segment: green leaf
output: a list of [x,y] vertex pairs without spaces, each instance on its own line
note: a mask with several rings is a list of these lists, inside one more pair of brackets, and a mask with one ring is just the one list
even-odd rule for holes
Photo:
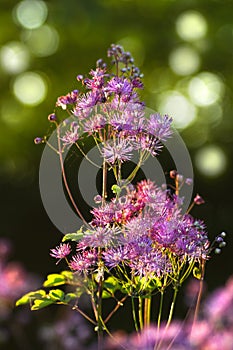
[[58,289],[53,289],[55,290],[50,290],[48,296],[46,297],[50,298],[55,301],[63,301],[64,299],[64,292],[62,290]]
[[102,294],[102,298],[105,299],[112,297],[112,295],[109,291],[105,290],[103,290]]
[[65,295],[64,302],[67,303],[68,303],[72,300],[77,299],[77,295],[74,293],[68,293]]
[[200,268],[196,267],[194,267],[193,270],[193,276],[198,279],[201,279],[202,275],[202,272]]
[[121,191],[121,189],[118,185],[114,184],[113,186],[112,184],[111,190],[112,188],[112,192],[118,196],[120,195]]
[[33,299],[40,298],[42,299],[46,294],[47,293],[43,290],[36,290],[38,291],[30,292],[24,295],[19,299],[16,302],[16,306],[24,305],[25,304],[30,303]]
[[132,289],[132,284],[127,282],[123,284],[120,289],[122,293],[126,294],[131,295]]
[[104,282],[103,287],[102,298],[109,298],[113,296],[115,291],[121,289],[121,287],[118,282],[118,281],[115,277],[111,276],[109,276]]
[[62,271],[61,274],[63,276],[67,279],[65,280],[73,280],[74,276],[72,271]]
[[120,286],[117,279],[115,277],[111,276],[109,277],[104,281],[103,288],[109,290],[107,291],[115,292],[115,291],[120,289]]
[[66,283],[66,277],[64,275],[60,274],[51,274],[47,276],[47,279],[43,284],[44,287],[50,287],[55,286],[62,285]]
[[84,234],[82,228],[82,226],[77,232],[73,233],[69,233],[65,235],[64,236],[62,240],[62,242],[69,241],[69,240],[72,241],[77,242],[81,239],[83,238]]
[[55,303],[55,301],[50,299],[37,299],[33,301],[35,302],[34,303],[31,308],[32,311],[38,310],[46,307],[50,305]]
[[162,283],[161,278],[158,278],[157,277],[153,278],[150,282],[150,287],[153,289],[162,287]]

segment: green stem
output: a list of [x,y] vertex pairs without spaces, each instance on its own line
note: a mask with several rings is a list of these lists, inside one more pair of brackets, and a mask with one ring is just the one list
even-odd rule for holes
[[[102,186],[102,205],[106,204],[105,203],[106,198],[107,200],[107,163],[104,157],[103,164],[103,169]],[[104,144],[106,140],[106,133],[104,129],[103,142]]]
[[157,322],[157,329],[159,332],[161,321],[162,313],[163,305],[164,295],[164,291],[159,292],[161,293],[160,296],[160,301],[159,310]]
[[184,283],[183,282],[189,275],[193,269],[195,262],[194,258],[189,264],[189,265],[183,276],[182,276],[180,280],[180,284]]
[[142,164],[142,162],[143,161],[139,160],[138,164],[137,164],[131,173],[127,178],[126,180],[128,183],[132,182],[132,181],[136,175]]
[[156,339],[157,337],[156,343],[154,347],[154,350],[160,349],[159,348],[161,341],[161,339],[159,343],[158,342],[158,338],[160,330],[161,321],[162,315],[163,306],[164,298],[164,291],[163,287],[160,291],[160,299],[159,310],[157,322],[157,332]]
[[166,326],[166,328],[168,328],[171,322],[173,316],[175,304],[178,292],[178,288],[176,287],[174,287],[174,290],[173,297],[170,309],[168,320]]
[[138,309],[139,315],[139,320],[140,330],[143,330],[143,298],[141,297],[139,297],[139,311]]
[[135,298],[131,297],[132,307],[132,313],[135,329],[137,333],[139,329],[137,321],[136,314],[134,299]]
[[92,293],[90,297],[91,297],[91,301],[93,312],[97,323],[98,318],[97,311],[97,309],[95,301],[94,294]]
[[195,309],[193,321],[192,328],[190,333],[190,337],[192,336],[192,332],[197,320],[200,307],[201,300],[203,291],[204,280],[205,266],[205,261],[206,260],[202,259],[201,264],[201,274],[199,290],[198,294],[197,301]]
[[151,311],[151,295],[145,298],[144,309],[144,325],[148,327],[150,325]]
[[45,139],[44,141],[55,153],[59,154],[59,151],[54,147]]
[[103,206],[107,197],[107,164],[105,160],[104,159],[103,166],[103,171],[102,188],[102,204]]
[[100,169],[100,166],[92,161],[85,153],[78,144],[77,141],[75,144],[77,148],[87,161],[88,161],[93,165],[99,169]]
[[[162,337],[159,342],[157,342],[154,348],[154,350],[159,350],[162,344],[165,333],[171,322],[174,310],[175,303],[178,291],[178,287],[174,288],[174,291],[172,303],[170,309],[168,320],[164,331]],[[161,293],[161,297],[160,304],[161,310],[162,312],[163,295],[162,291]],[[157,328],[157,333],[159,336],[159,331],[160,321],[159,324]],[[162,303],[161,301],[162,299]]]

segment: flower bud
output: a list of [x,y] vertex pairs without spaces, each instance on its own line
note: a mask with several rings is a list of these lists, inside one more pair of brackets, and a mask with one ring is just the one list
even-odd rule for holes
[[222,248],[226,246],[226,242],[224,241],[219,244],[219,248]]
[[181,183],[183,180],[183,175],[177,174],[176,177],[177,181]]
[[102,199],[103,198],[99,195],[96,195],[94,198],[95,203],[101,203]]
[[226,232],[221,232],[220,236],[224,238],[226,237]]
[[55,114],[56,113],[53,113],[48,115],[48,120],[51,122],[53,122],[57,120],[57,118]]
[[175,179],[177,175],[177,171],[175,170],[171,170],[170,173],[170,178]]
[[194,199],[194,203],[198,205],[200,205],[206,202],[204,200],[198,193]]
[[79,81],[83,80],[83,75],[79,74],[76,78],[78,82]]
[[36,137],[34,140],[35,145],[36,144],[39,144],[43,142],[43,138],[39,137]]
[[193,179],[191,178],[186,178],[185,183],[188,185],[192,185],[193,181]]

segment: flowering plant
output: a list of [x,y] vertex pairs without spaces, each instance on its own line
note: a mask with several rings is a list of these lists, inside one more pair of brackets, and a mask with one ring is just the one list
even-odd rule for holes
[[[192,180],[184,177],[175,170],[170,171],[170,177],[174,183],[169,188],[157,186],[154,181],[147,179],[136,181],[138,171],[148,158],[157,156],[164,143],[172,134],[172,118],[155,113],[146,114],[145,105],[140,101],[138,90],[143,88],[142,76],[131,55],[118,45],[111,45],[108,55],[115,70],[114,74],[103,60],[97,60],[96,70],[91,70],[89,77],[77,76],[77,80],[81,82],[86,92],[75,90],[57,99],[55,110],[47,119],[56,126],[57,149],[45,138],[36,137],[35,144],[46,142],[59,156],[64,188],[73,207],[83,224],[76,232],[65,234],[61,244],[51,250],[50,255],[57,259],[57,264],[64,258],[69,268],[60,273],[50,274],[44,283],[45,289],[29,292],[17,301],[17,305],[29,303],[32,310],[38,310],[52,304],[69,305],[94,325],[98,335],[99,350],[103,348],[103,332],[110,334],[108,322],[118,309],[124,305],[126,299],[131,299],[132,315],[136,331],[149,327],[151,320],[151,307],[153,297],[160,298],[157,321],[157,327],[159,331],[162,317],[165,292],[169,288],[174,291],[167,320],[166,329],[170,325],[173,315],[177,294],[183,283],[191,273],[200,281],[200,288],[194,317],[195,321],[200,303],[205,266],[212,250],[218,244],[218,249],[225,245],[223,232],[216,239],[212,245],[209,241],[204,223],[190,215],[190,211],[194,204],[203,204],[203,199],[197,194],[186,213],[182,212],[183,199],[180,195],[181,186],[189,186]],[[82,209],[75,201],[70,189],[63,161],[63,155],[67,150],[76,148],[78,156],[88,160],[101,171],[102,179],[101,192],[95,196],[96,206],[91,209],[92,220],[87,221]],[[85,148],[87,144],[95,144],[102,160],[101,166],[89,158]],[[82,294],[87,295],[94,314],[88,314],[80,304]],[[116,303],[108,314],[103,313],[103,301],[111,297]],[[126,170],[136,152],[138,162]],[[68,285],[69,290],[56,287]],[[109,179],[110,173],[115,180],[110,183]],[[61,117],[61,112],[65,112],[66,117]]]

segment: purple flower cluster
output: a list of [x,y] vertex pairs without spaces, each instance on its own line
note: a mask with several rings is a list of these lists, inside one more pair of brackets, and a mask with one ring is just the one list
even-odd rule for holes
[[[109,164],[127,161],[130,159],[132,150],[148,153],[155,157],[161,148],[162,144],[171,134],[171,123],[172,119],[166,115],[162,116],[158,113],[153,114],[146,116],[144,104],[140,101],[137,89],[143,89],[142,76],[138,68],[134,65],[134,61],[129,52],[125,52],[121,46],[117,45],[112,45],[108,52],[108,56],[112,58],[112,62],[116,67],[117,71],[116,74],[112,74],[106,63],[101,60],[97,61],[95,70],[91,70],[88,78],[78,75],[77,80],[82,82],[85,91],[74,90],[66,95],[58,98],[56,104],[56,108],[61,108],[74,118],[70,126],[70,130],[66,130],[64,134],[59,136],[62,142],[63,148],[71,145],[77,142],[80,138],[88,136],[93,136],[100,145],[101,154]],[[57,115],[53,113],[53,119],[49,121],[57,121]]]
[[152,181],[144,180],[138,184],[134,190],[128,190],[127,194],[118,198],[114,198],[111,202],[94,209],[92,225],[106,227],[104,226],[121,227],[121,235],[119,235],[118,246],[110,249],[106,249],[103,255],[106,265],[111,268],[120,264],[124,264],[130,267],[134,273],[143,276],[154,275],[161,276],[171,271],[171,267],[170,256],[188,260],[194,259],[198,261],[201,259],[207,259],[209,251],[209,243],[204,224],[200,221],[195,219],[190,215],[181,215],[181,200],[175,195],[170,194],[165,190],[156,187]]
[[[111,201],[100,205],[92,210],[93,218],[91,225],[92,229],[87,230],[77,245],[78,254],[74,256],[70,263],[71,269],[86,274],[97,269],[99,248],[101,248],[102,256],[106,269],[110,269],[125,266],[129,267],[132,275],[145,276],[151,278],[157,277],[161,278],[167,274],[173,274],[173,262],[175,258],[180,262],[200,261],[208,258],[209,248],[209,243],[205,229],[205,225],[200,221],[187,214],[181,214],[182,201],[179,197],[158,187],[151,180],[143,180],[137,184],[135,188],[131,185],[127,187],[126,194],[118,197],[114,197]],[[63,244],[55,250],[53,250],[51,255],[59,259],[69,254],[70,250],[68,245]]]

